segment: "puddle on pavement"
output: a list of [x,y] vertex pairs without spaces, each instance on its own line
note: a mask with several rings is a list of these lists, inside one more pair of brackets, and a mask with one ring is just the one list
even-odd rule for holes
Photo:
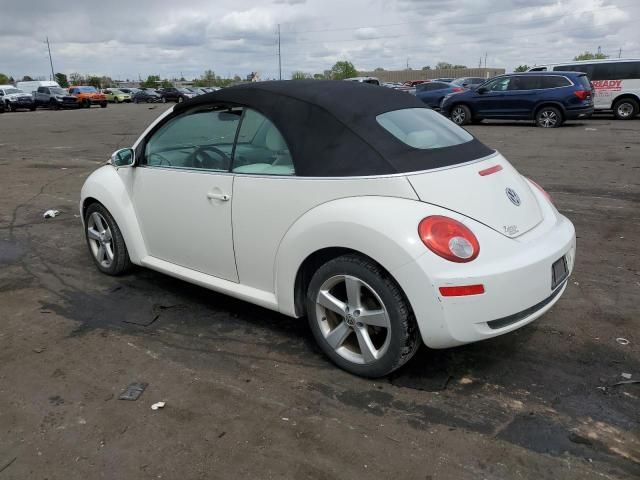
[[24,248],[14,242],[4,240],[0,240],[0,265],[7,265],[15,263],[20,259],[25,252]]

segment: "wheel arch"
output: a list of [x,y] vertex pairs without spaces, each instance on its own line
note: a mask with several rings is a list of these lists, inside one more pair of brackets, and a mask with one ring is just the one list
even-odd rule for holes
[[393,271],[411,262],[427,251],[418,240],[417,229],[420,220],[431,213],[427,204],[407,199],[380,197],[357,197],[332,201],[317,207],[303,215],[288,231],[281,242],[275,257],[274,274],[275,291],[280,313],[297,317],[304,315],[304,296],[311,277],[319,266],[336,257],[350,253],[355,253],[369,259],[379,265],[402,289],[402,285],[393,277]]
[[540,110],[545,107],[553,107],[558,109],[563,117],[562,120],[566,120],[566,110],[564,106],[561,102],[545,100],[539,103],[533,110],[531,118],[535,120]]
[[118,225],[124,239],[132,263],[139,264],[141,259],[146,255],[146,249],[140,227],[127,188],[114,166],[106,165],[93,172],[86,180],[81,191],[80,211],[84,226],[84,219],[87,208],[93,203],[99,203],[107,209]]
[[625,99],[630,99],[634,100],[640,104],[640,96],[630,92],[626,92],[624,93],[619,95],[614,98],[611,103],[612,109],[614,105],[614,104],[619,101]]

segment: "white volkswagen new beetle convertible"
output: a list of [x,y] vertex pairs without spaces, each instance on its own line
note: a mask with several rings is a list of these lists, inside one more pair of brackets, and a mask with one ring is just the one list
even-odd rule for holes
[[99,270],[112,276],[125,272],[133,263],[296,317],[307,316],[314,335],[326,355],[343,369],[369,378],[386,375],[410,359],[422,341],[431,348],[444,348],[497,336],[522,327],[545,313],[562,295],[575,259],[575,231],[570,221],[559,213],[541,187],[521,176],[502,156],[407,93],[353,82],[292,81],[257,83],[224,89],[174,106],[154,122],[132,147],[114,152],[110,162],[90,175],[81,190],[81,209],[88,247]]

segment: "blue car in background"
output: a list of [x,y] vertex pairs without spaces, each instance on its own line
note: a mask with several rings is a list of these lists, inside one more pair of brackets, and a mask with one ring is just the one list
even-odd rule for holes
[[489,119],[534,120],[538,126],[546,128],[560,127],[565,120],[588,118],[594,110],[592,86],[585,73],[577,72],[532,72],[508,74],[492,78],[475,89],[448,95],[444,100],[441,107],[442,112],[458,125],[464,125]]
[[450,83],[433,81],[420,84],[416,86],[416,97],[423,101],[428,106],[433,109],[439,109],[442,101],[448,94],[462,92],[466,89],[459,85],[454,85]]

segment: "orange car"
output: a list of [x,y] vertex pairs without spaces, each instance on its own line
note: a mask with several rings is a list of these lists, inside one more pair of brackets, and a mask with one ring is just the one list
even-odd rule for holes
[[92,105],[99,105],[103,108],[107,108],[107,100],[105,95],[101,93],[93,86],[73,86],[69,88],[69,94],[75,96],[79,104],[83,107],[89,108]]

